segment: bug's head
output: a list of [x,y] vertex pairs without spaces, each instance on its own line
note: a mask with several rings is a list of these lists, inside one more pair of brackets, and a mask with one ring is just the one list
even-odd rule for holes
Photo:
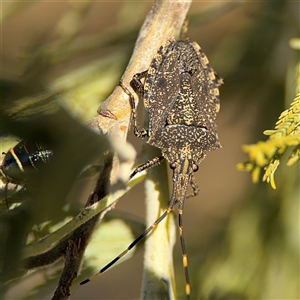
[[183,159],[175,161],[176,162],[170,163],[170,168],[175,171],[174,172],[178,173],[182,173],[189,174],[193,172],[197,172],[199,170],[199,166],[191,159],[183,158]]

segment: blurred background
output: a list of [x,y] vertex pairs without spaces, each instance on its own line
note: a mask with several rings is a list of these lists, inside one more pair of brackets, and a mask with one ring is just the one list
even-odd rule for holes
[[[295,69],[300,53],[290,48],[289,43],[291,38],[299,37],[299,2],[284,1],[258,2],[247,1],[225,2],[194,2],[189,13],[189,38],[198,42],[208,57],[213,68],[223,78],[225,83],[220,90],[221,109],[217,119],[219,137],[223,148],[208,155],[195,176],[201,190],[199,195],[186,201],[184,216],[185,234],[190,267],[193,299],[299,299],[299,165],[287,167],[282,163],[276,174],[277,189],[273,190],[268,183],[252,184],[250,174],[236,171],[236,165],[248,159],[241,149],[242,144],[251,144],[267,138],[261,132],[273,128],[280,114],[295,97]],[[71,122],[81,123],[94,117],[99,106],[117,85],[128,63],[139,29],[152,6],[151,2],[96,2],[92,1],[78,2],[65,1],[59,2],[36,1],[32,2],[2,2],[1,91],[1,109],[13,117],[18,116],[25,108],[35,115],[39,113],[36,107],[44,111],[55,97],[71,119],[66,128],[74,128]],[[138,299],[140,294],[143,262],[143,252],[141,247],[135,255],[96,280],[85,286],[74,285],[71,299]],[[55,281],[45,268],[29,279],[21,280],[9,290],[6,299],[49,299],[55,287]],[[142,223],[144,217],[143,184],[139,184],[119,201],[116,211],[126,218]],[[41,138],[42,132],[18,127],[4,118],[0,151],[5,151],[18,140],[32,136]],[[182,269],[180,244],[175,247],[175,269],[178,297],[184,298],[184,278]],[[122,238],[122,224],[116,227],[117,235],[112,243],[109,229],[106,233],[110,240],[108,245],[99,245],[99,255],[104,256],[111,244],[118,244]],[[51,142],[56,148],[53,129],[43,125]],[[93,149],[82,142],[77,151],[86,151],[88,158]],[[141,142],[130,133],[129,140],[139,151]],[[87,192],[80,192],[80,197],[85,201]],[[78,170],[89,161],[83,161],[77,166]],[[62,157],[60,174],[65,169]],[[57,182],[65,176],[59,174]],[[94,265],[95,270],[103,265]],[[81,207],[78,203],[74,210]]]

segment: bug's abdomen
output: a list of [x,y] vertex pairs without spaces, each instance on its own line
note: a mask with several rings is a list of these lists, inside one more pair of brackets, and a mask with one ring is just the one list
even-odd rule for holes
[[26,176],[26,171],[33,170],[38,170],[42,164],[46,164],[53,155],[53,151],[45,148],[44,146],[39,143],[35,142],[30,142],[25,140],[20,142],[14,147],[9,149],[4,158],[3,162],[1,166],[1,172],[2,176],[11,181],[23,181]]

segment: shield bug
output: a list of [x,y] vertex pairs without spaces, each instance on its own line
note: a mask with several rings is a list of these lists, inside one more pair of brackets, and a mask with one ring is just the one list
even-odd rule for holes
[[[121,82],[120,85],[129,97],[132,110],[132,119],[134,132],[137,137],[146,137],[148,144],[160,149],[163,156],[155,158],[136,168],[131,177],[137,173],[160,163],[163,158],[167,159],[173,172],[173,185],[171,198],[165,212],[118,256],[94,275],[80,284],[86,283],[105,271],[128,252],[171,212],[174,206],[178,203],[178,222],[186,284],[186,296],[190,296],[190,284],[188,270],[188,263],[183,232],[182,218],[185,199],[198,194],[198,187],[193,174],[198,170],[200,164],[208,152],[221,148],[217,133],[216,116],[220,108],[219,97],[219,87],[223,81],[210,66],[207,58],[197,43],[189,40],[176,40],[172,39],[160,47],[148,70],[135,75],[130,84],[143,101],[149,116],[148,129],[138,130],[134,96]],[[191,195],[186,195],[189,184],[193,191]],[[145,78],[144,85],[140,79]]]
[[13,147],[8,150],[5,154],[2,164],[0,167],[0,172],[5,181],[18,184],[23,182],[26,178],[26,172],[33,170],[38,170],[42,164],[47,163],[53,155],[53,151],[45,148],[42,144],[38,142],[34,142],[27,140],[23,140]]

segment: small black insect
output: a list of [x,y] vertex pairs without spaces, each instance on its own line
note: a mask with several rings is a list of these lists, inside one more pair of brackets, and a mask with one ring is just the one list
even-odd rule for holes
[[42,144],[38,142],[34,142],[27,140],[23,140],[13,147],[8,150],[4,157],[0,170],[2,177],[6,182],[14,183],[18,184],[23,182],[26,178],[26,172],[32,170],[38,170],[42,164],[46,164],[50,159],[53,155],[53,151],[45,148]]
[[[132,117],[134,132],[137,137],[148,137],[147,143],[162,150],[162,157],[157,157],[136,168],[131,177],[140,172],[160,163],[165,157],[173,170],[173,186],[171,198],[165,212],[118,256],[94,275],[80,284],[85,284],[105,271],[128,252],[171,212],[174,206],[178,203],[179,223],[179,230],[186,281],[186,296],[190,296],[190,283],[188,271],[188,264],[183,232],[182,218],[184,203],[187,197],[195,196],[199,190],[193,173],[197,171],[201,162],[209,151],[215,150],[221,147],[217,134],[216,117],[220,107],[219,98],[219,87],[223,81],[210,66],[207,58],[197,43],[186,40],[176,40],[172,39],[161,46],[147,71],[135,75],[130,84],[140,96],[149,115],[149,129],[138,130],[134,97],[127,88],[120,83],[120,85],[129,96],[132,109]],[[186,195],[187,189],[190,184],[193,191],[191,195]],[[144,85],[140,80],[145,77]]]

